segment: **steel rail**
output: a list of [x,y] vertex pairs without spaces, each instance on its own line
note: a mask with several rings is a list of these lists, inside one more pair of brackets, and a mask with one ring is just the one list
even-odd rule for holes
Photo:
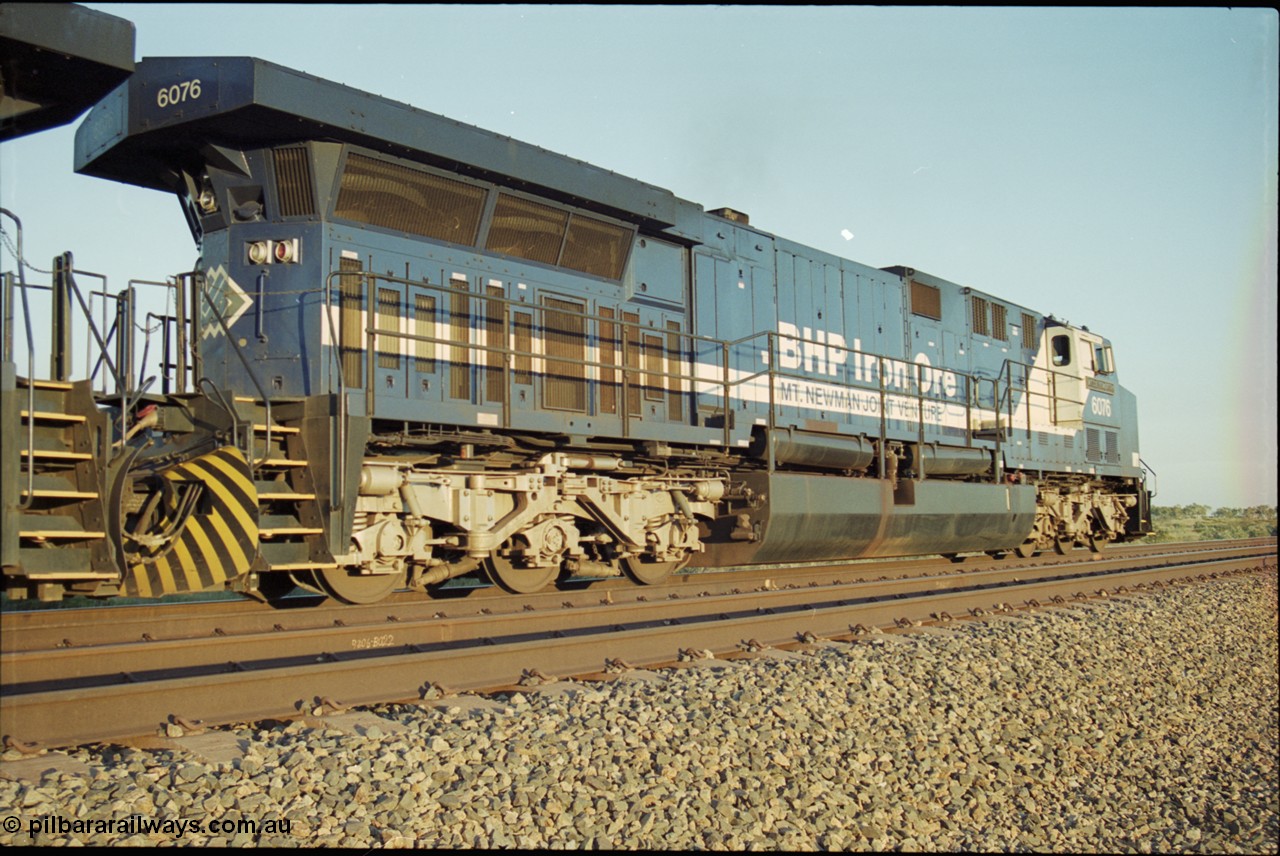
[[[603,604],[598,601],[575,608],[545,603],[541,610],[530,606],[503,614],[481,613],[452,618],[421,608],[396,615],[366,610],[358,620],[309,622],[309,626],[290,629],[258,621],[239,634],[220,629],[213,635],[164,639],[135,639],[127,642],[0,652],[0,683],[9,693],[114,683],[173,674],[179,670],[211,672],[265,668],[348,652],[410,647],[425,649],[480,644],[485,641],[537,638],[553,633],[590,633],[604,627],[635,629],[647,625],[747,615],[759,609],[779,611],[918,596],[939,591],[973,591],[1068,577],[1082,582],[1127,568],[1115,562],[1078,564],[1071,570],[1058,565],[1016,570],[1005,569],[930,577],[916,577],[742,592],[732,589],[715,594],[700,591],[698,597],[678,596]],[[1242,557],[1259,558],[1258,550]]]
[[641,587],[621,579],[574,581],[533,595],[516,596],[494,587],[449,590],[431,598],[412,592],[367,606],[328,604],[292,609],[275,609],[249,599],[24,611],[0,612],[0,648],[7,653],[45,649],[72,648],[138,641],[233,636],[277,628],[293,630],[330,626],[337,622],[352,626],[390,621],[411,621],[445,611],[451,617],[554,609],[567,604],[577,607],[595,606],[603,596],[618,602],[721,594],[758,587],[819,586],[920,577],[935,580],[985,573],[1037,572],[1049,566],[1061,570],[1085,563],[1096,569],[1141,556],[1151,561],[1194,554],[1223,557],[1258,554],[1254,547],[1275,547],[1274,538],[1234,542],[1188,542],[1164,545],[1123,545],[1103,554],[1047,555],[1031,560],[977,558],[967,566],[940,559],[759,567],[680,573],[658,587]]
[[1076,597],[1151,583],[1275,568],[1274,559],[1245,558],[1178,567],[1092,573],[1087,576],[1009,583],[996,589],[920,593],[912,597],[856,603],[810,595],[814,603],[742,614],[706,615],[699,621],[673,620],[626,631],[603,625],[582,633],[551,632],[462,647],[443,646],[429,651],[410,645],[373,653],[328,654],[311,663],[221,673],[16,694],[7,693],[0,711],[0,733],[15,741],[69,745],[149,734],[174,717],[217,724],[308,713],[325,698],[347,705],[381,703],[419,699],[431,683],[457,690],[480,690],[514,686],[526,671],[572,675],[599,673],[606,659],[621,658],[637,665],[669,664],[681,648],[729,650],[746,637],[774,646],[802,638],[849,638],[854,625],[891,627],[900,622],[923,622],[945,614],[963,615],[974,609],[998,609],[1004,604]]

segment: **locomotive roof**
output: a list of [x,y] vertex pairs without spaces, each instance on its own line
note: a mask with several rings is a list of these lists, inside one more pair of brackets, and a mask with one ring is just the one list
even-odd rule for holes
[[3,95],[0,99],[0,140],[6,140],[63,125],[73,120],[124,79],[134,70],[135,27],[125,19],[71,4],[33,3],[4,3],[0,5],[0,77],[3,81]]
[[157,189],[176,191],[182,186],[176,169],[208,143],[239,148],[271,146],[302,140],[329,140],[350,143],[536,193],[633,222],[692,241],[700,241],[702,207],[661,188],[553,152],[401,103],[258,59],[246,57],[200,58],[143,58],[132,77],[96,106],[77,131],[75,159],[76,172]]

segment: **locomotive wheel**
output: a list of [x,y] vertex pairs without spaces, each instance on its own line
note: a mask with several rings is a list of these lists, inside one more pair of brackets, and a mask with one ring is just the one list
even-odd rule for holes
[[1029,541],[1015,548],[1014,552],[1019,558],[1026,559],[1032,558],[1037,552],[1035,541]]
[[1074,548],[1074,541],[1070,538],[1059,538],[1054,540],[1054,551],[1060,555],[1068,555]]
[[351,604],[370,604],[382,600],[403,583],[405,577],[399,573],[372,575],[350,574],[346,568],[339,567],[328,569],[320,569],[315,572],[316,580],[327,593],[340,601]]
[[531,594],[540,591],[556,579],[560,572],[560,568],[557,564],[549,567],[516,567],[510,560],[492,553],[488,558],[483,560],[483,567],[490,580],[507,591],[520,594]]
[[1101,553],[1107,543],[1106,537],[1091,533],[1088,538],[1088,547],[1091,552],[1096,553]]
[[620,560],[621,566],[627,576],[639,583],[647,585],[655,585],[664,582],[671,574],[684,567],[690,561],[687,555],[684,559],[665,562],[649,561],[639,558],[625,558]]

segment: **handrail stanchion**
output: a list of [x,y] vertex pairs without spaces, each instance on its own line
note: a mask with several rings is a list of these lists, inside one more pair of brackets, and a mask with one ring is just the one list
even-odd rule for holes
[[618,328],[620,335],[620,363],[622,371],[621,407],[622,419],[621,426],[623,438],[630,438],[630,374],[628,347],[630,336],[628,327],[629,323],[623,318],[619,323]]
[[[28,349],[27,362],[29,376],[27,386],[27,431],[26,454],[27,486],[24,494],[19,501],[19,509],[31,508],[34,498],[34,425],[35,421],[34,374],[34,340],[24,271],[25,259],[23,252],[23,231],[20,219],[8,209],[0,207],[0,214],[12,218],[16,227],[17,276],[23,311],[25,335]],[[12,310],[11,277],[7,277],[6,323],[5,348],[5,358],[12,358],[11,345],[12,320],[11,316]]]
[[345,494],[346,456],[346,411],[347,397],[346,384],[339,354],[340,344],[334,325],[332,306],[332,284],[334,276],[342,276],[337,272],[331,272],[326,279],[323,310],[329,334],[330,371],[329,388],[332,392],[336,388],[337,403],[336,448],[337,465],[335,483],[330,492],[330,511],[337,511],[341,509]]
[[923,480],[923,463],[925,440],[925,414],[923,380],[923,366],[916,362],[915,383],[916,381],[919,448],[916,470],[917,480]]
[[773,473],[776,468],[774,437],[777,423],[776,414],[775,383],[777,359],[777,353],[775,349],[776,339],[774,332],[769,331],[766,336],[766,350],[769,355],[769,364],[767,369],[768,389],[768,411],[766,442],[768,472]]
[[1001,423],[1001,410],[998,404],[1000,400],[1000,385],[997,378],[992,378],[993,390],[993,400],[997,402],[997,406],[995,410],[996,417],[993,464],[992,468],[994,483],[999,484],[1002,477],[1002,455],[1001,450],[1003,435],[1003,429]]
[[879,474],[881,479],[885,478],[887,432],[887,415],[886,408],[887,402],[885,372],[885,357],[881,356],[877,360],[877,376],[879,395],[880,436],[879,441]]
[[119,293],[117,297],[115,331],[116,329],[116,361],[119,371],[122,391],[126,394],[133,392],[132,369],[134,365],[134,344],[132,335],[135,304],[135,292],[131,285]]
[[67,268],[70,262],[69,253],[55,258],[52,307],[52,328],[51,379],[60,382],[69,381],[71,369],[70,362],[71,341],[72,341],[69,292],[70,288]]
[[727,451],[731,442],[730,416],[731,410],[730,377],[730,359],[728,343],[722,343],[723,410],[723,429],[724,445]]
[[186,300],[186,275],[181,275],[174,278],[175,294],[175,360],[175,393],[184,394],[187,389],[186,377],[187,367],[187,326],[188,322]]
[[[511,320],[511,313],[504,302],[499,302],[497,307],[502,319],[501,347],[503,380],[503,413],[502,424],[506,427],[512,427],[513,401],[514,394],[513,383],[513,364]],[[598,409],[603,387],[599,373],[596,382],[597,393],[595,403]],[[597,325],[596,333],[597,345],[597,353],[599,353],[599,330]],[[408,388],[406,383],[406,393]]]
[[376,345],[376,278],[368,272],[362,272],[365,295],[365,327],[366,399],[366,418],[372,419],[375,408],[375,396],[374,385],[376,381],[375,349]]

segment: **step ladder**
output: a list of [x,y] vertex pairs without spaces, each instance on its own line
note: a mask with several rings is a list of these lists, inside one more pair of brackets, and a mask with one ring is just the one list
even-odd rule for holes
[[252,431],[252,447],[259,504],[260,563],[254,569],[273,572],[304,572],[337,568],[329,552],[323,524],[323,513],[313,482],[313,477],[301,429],[295,424],[290,424],[289,408],[273,405],[273,420],[268,424],[264,403],[253,399],[237,397],[237,409],[250,411]]
[[13,389],[5,391],[7,423],[4,427],[6,443],[17,447],[6,458],[6,467],[14,470],[3,486],[5,586],[11,597],[38,597],[43,600],[59,600],[64,593],[114,594],[120,575],[107,534],[102,458],[109,450],[110,426],[106,415],[97,410],[88,381],[74,383],[16,377]]

